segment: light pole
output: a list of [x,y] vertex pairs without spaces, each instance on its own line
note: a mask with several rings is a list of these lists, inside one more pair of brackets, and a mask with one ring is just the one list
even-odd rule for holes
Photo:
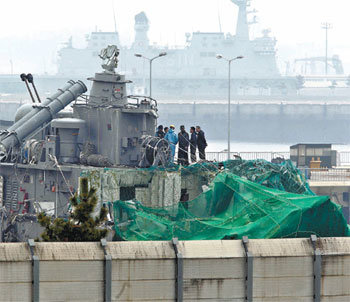
[[325,71],[326,77],[328,74],[328,32],[331,28],[332,30],[332,24],[325,22],[326,23],[322,23],[322,29],[324,29],[326,34],[326,39],[325,44],[326,42],[325,49]]
[[230,156],[231,150],[230,146],[231,134],[231,63],[236,60],[242,59],[245,57],[241,56],[238,56],[234,58],[230,59],[226,58],[219,54],[215,57],[218,59],[223,59],[227,61],[228,63],[228,107],[228,160],[230,160]]
[[150,80],[149,86],[149,90],[150,98],[152,98],[152,64],[155,59],[168,55],[167,54],[166,52],[162,52],[158,54],[160,55],[154,56],[156,57],[150,58],[146,57],[139,53],[135,54],[136,57],[143,58],[149,61],[150,65],[150,69],[149,82]]

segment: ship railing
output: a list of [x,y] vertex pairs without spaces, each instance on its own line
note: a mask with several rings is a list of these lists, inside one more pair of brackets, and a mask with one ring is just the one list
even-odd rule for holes
[[[230,152],[230,159],[235,159],[240,158],[244,160],[256,160],[260,159],[268,161],[272,161],[274,159],[280,158],[285,160],[290,159],[290,152]],[[228,159],[228,152],[226,151],[223,151],[219,152],[206,152],[206,159],[211,161],[215,161],[219,162],[224,161]]]
[[152,107],[153,107],[157,108],[158,104],[156,100],[149,96],[135,95],[129,95],[128,98],[129,99],[133,100],[137,102],[135,105],[139,106],[140,104],[143,100],[147,100],[151,103]]
[[84,94],[82,95],[81,95],[75,100],[74,105],[81,104],[82,104],[86,105],[88,101],[89,97],[88,95]]
[[337,157],[337,165],[340,166],[350,166],[350,151],[344,151],[342,152],[338,152]]
[[[234,159],[239,157],[245,160],[254,160],[261,159],[271,161],[274,159],[281,158],[286,160],[290,158],[290,152],[276,152],[270,151],[272,152],[230,152],[230,159]],[[222,151],[218,152],[206,152],[206,159],[212,161],[218,161],[216,162],[224,161],[228,159],[228,155],[227,151]],[[350,166],[350,151],[343,151],[337,153],[337,166]]]
[[304,174],[306,179],[311,182],[350,182],[350,168],[322,168],[318,169],[310,168],[299,168],[300,171]]
[[[128,97],[127,95],[128,101],[128,105],[139,107],[140,105],[143,100],[147,100],[151,105],[153,108],[157,108],[158,104],[156,100],[148,96],[133,95],[129,95]],[[75,100],[74,105],[87,105],[90,96],[88,95],[81,95]],[[134,102],[133,103],[129,101],[131,100]]]

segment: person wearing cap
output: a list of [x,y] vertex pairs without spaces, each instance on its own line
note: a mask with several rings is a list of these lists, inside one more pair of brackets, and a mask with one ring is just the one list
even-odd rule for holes
[[180,165],[187,166],[189,165],[188,150],[190,142],[189,141],[189,134],[186,132],[184,124],[180,126],[180,131],[178,135],[179,146],[178,153],[178,164]]
[[162,139],[165,137],[165,132],[163,130],[163,125],[159,125],[156,133],[155,136]]
[[170,146],[171,154],[170,162],[173,163],[174,163],[175,152],[176,150],[176,146],[178,142],[178,137],[176,133],[174,132],[175,128],[175,126],[173,125],[171,125],[169,130],[166,134],[164,138],[164,139],[168,141]]

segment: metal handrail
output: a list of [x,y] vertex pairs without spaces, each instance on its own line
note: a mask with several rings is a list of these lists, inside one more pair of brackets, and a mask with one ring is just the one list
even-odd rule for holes
[[[280,157],[286,159],[290,159],[290,152],[261,151],[263,152],[230,152],[230,159],[234,159],[236,155],[245,160],[252,160],[263,159],[269,161],[275,158]],[[350,151],[341,151],[337,153],[337,166],[350,166]],[[208,160],[221,161],[227,160],[227,151],[222,151],[216,152],[210,151],[212,152],[206,152],[207,158]]]
[[[286,159],[290,159],[290,152],[230,152],[230,159],[235,159],[237,156],[245,160],[254,160],[261,159],[269,161],[279,157]],[[218,152],[206,152],[206,156],[207,160],[220,161],[228,160],[227,159],[227,155],[228,155],[227,151],[222,151]]]
[[305,176],[306,179],[310,181],[321,182],[346,182],[350,181],[350,169],[348,168],[330,168],[332,169],[326,168],[315,169],[311,168],[300,168],[300,169]]

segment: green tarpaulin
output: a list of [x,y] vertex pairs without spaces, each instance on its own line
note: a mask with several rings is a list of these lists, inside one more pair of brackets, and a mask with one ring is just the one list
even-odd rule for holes
[[[226,170],[217,174],[208,191],[191,201],[181,203],[176,207],[157,209],[146,208],[136,201],[119,201],[113,203],[116,235],[119,239],[131,241],[146,240],[170,240],[176,237],[182,240],[209,240],[236,239],[248,236],[255,239],[308,237],[312,234],[324,237],[350,236],[349,228],[339,206],[330,201],[329,197],[318,196],[312,195],[308,189],[303,190],[304,195],[287,192],[281,181],[274,183],[264,183],[278,174],[271,172],[265,180],[253,182],[247,179],[251,175],[246,173],[244,178],[234,174],[239,174],[239,163],[228,162]],[[294,177],[297,183],[303,183],[298,172],[290,175],[281,168],[287,178]],[[251,167],[245,167],[245,171],[260,169],[250,163]],[[278,187],[286,191],[274,189],[269,187]]]

